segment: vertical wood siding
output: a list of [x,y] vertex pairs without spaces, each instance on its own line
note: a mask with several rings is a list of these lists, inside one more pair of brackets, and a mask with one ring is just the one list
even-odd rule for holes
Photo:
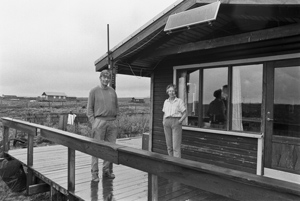
[[153,149],[151,150],[158,153],[167,154],[164,132],[162,123],[163,119],[163,114],[162,109],[164,101],[169,97],[166,93],[166,89],[167,85],[173,83],[173,70],[172,66],[168,65],[161,64],[161,65],[157,67],[155,72],[154,75],[154,81],[153,102],[154,100],[153,109],[153,145],[152,143]]

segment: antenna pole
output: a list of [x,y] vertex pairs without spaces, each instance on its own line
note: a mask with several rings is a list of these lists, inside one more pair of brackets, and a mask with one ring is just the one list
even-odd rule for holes
[[112,61],[110,47],[109,32],[109,24],[107,24],[107,52],[108,64],[108,68],[111,73],[111,81],[110,83],[111,87],[115,89],[115,75],[116,71],[115,73],[113,66],[112,68]]

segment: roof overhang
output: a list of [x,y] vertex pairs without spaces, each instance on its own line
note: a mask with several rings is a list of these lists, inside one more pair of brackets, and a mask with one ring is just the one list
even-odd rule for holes
[[[154,33],[158,30],[165,26],[166,23],[169,16],[176,13],[184,11],[196,4],[196,0],[190,1],[179,0],[167,8],[152,19],[120,43],[113,48],[110,52],[110,55],[112,59],[116,59],[120,57],[124,52],[125,51],[140,43],[152,33]],[[108,54],[106,53],[98,59],[95,62],[96,67],[96,71],[100,71],[103,69],[108,67]],[[214,2],[209,0],[205,2]]]
[[[280,37],[286,37],[298,34],[300,19],[299,15],[300,9],[300,2],[291,0],[279,1],[281,0],[272,0],[268,1],[262,0],[227,0],[221,1],[219,13],[215,23],[211,24],[207,23],[197,26],[193,29],[187,29],[170,34],[163,31],[169,17],[171,15],[216,2],[215,0],[178,0],[175,4],[170,6],[111,50],[110,58],[112,59],[114,65],[118,66],[118,73],[134,75],[149,76],[159,63],[170,55],[174,55],[224,46],[228,46],[233,45],[264,40],[268,40]],[[108,55],[105,54],[95,61],[96,71],[100,71],[108,67]]]

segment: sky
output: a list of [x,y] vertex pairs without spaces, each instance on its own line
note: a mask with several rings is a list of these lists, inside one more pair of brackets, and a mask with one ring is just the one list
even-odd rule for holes
[[[63,92],[68,96],[87,97],[90,89],[99,84],[99,73],[95,71],[94,62],[107,52],[107,24],[109,24],[110,40],[110,48],[114,47],[169,6],[174,4],[177,0],[91,0],[87,1],[81,0],[1,0],[0,5],[0,96],[7,95],[27,96],[34,97],[41,96],[43,92]],[[117,75],[116,90],[118,97],[150,97],[150,79],[133,76]]]

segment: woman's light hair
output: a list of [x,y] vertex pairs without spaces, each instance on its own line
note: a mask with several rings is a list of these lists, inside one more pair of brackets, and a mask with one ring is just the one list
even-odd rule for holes
[[168,95],[168,92],[169,88],[173,88],[176,94],[177,92],[177,88],[175,84],[169,84],[166,88],[166,92]]

